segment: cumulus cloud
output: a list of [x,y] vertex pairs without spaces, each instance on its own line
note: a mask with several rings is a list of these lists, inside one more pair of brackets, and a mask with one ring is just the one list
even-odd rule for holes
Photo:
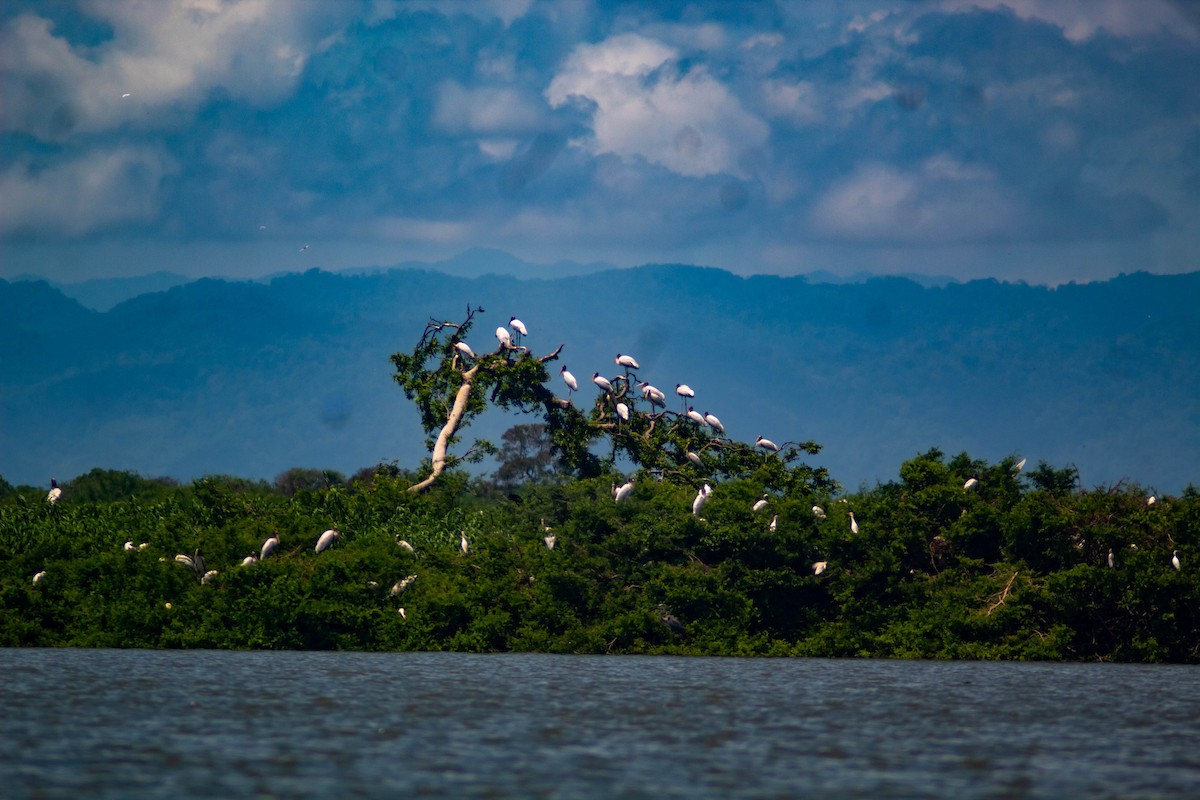
[[0,195],[6,199],[0,206],[0,234],[51,234],[75,237],[113,225],[152,220],[158,212],[162,180],[177,170],[175,161],[159,148],[118,147],[90,151],[84,155],[48,168],[38,168],[28,162],[15,165],[0,174]]
[[46,140],[60,140],[72,134],[100,132],[127,123],[143,127],[163,118],[151,112],[164,107],[194,108],[218,87],[234,98],[254,105],[272,102],[290,92],[319,39],[314,23],[322,6],[311,4],[296,5],[285,0],[190,0],[168,3],[142,0],[120,3],[92,2],[84,5],[91,17],[112,27],[112,38],[94,46],[78,46],[57,33],[51,21],[29,12],[11,19],[0,33],[0,69],[6,76],[8,108],[2,118],[4,129],[28,133]]
[[579,143],[594,154],[610,153],[627,157],[638,156],[682,175],[697,177],[725,172],[740,175],[740,153],[765,142],[770,130],[762,120],[745,110],[735,95],[701,65],[684,68],[674,47],[631,32],[598,43],[578,46],[549,84],[545,97],[557,108],[581,100],[590,106],[592,135]]
[[943,0],[943,7],[954,12],[976,8],[997,9],[1006,8],[1025,20],[1034,19],[1049,23],[1060,28],[1067,39],[1074,43],[1089,40],[1102,30],[1111,35],[1124,37],[1168,33],[1195,40],[1198,33],[1192,22],[1177,6],[1162,0],[1140,0],[1136,3],[1125,0]]
[[480,134],[488,135],[503,134],[523,134],[540,130],[545,124],[543,107],[538,98],[527,95],[519,87],[501,85],[491,86],[465,87],[455,81],[447,80],[439,87],[432,121],[445,132],[455,135]]

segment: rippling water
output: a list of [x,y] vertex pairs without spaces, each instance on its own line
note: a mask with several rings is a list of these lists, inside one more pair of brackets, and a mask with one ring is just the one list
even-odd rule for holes
[[966,662],[586,656],[78,650],[0,650],[0,788],[7,798],[308,797],[784,798],[811,795],[842,797],[1200,797],[1200,671],[1193,667]]

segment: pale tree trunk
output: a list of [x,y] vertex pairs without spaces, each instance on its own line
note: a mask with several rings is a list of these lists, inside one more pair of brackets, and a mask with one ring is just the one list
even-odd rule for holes
[[450,413],[436,440],[432,453],[432,471],[430,475],[418,483],[409,487],[408,491],[415,493],[423,491],[433,484],[446,468],[446,453],[449,443],[465,413],[475,377],[482,364],[477,364],[463,373],[463,383],[456,392],[455,400]]

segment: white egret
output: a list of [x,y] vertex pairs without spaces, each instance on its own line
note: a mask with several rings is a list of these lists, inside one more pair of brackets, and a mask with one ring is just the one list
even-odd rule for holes
[[602,376],[597,372],[593,375],[593,383],[608,393],[613,393],[613,388],[612,383],[606,378]]
[[1157,502],[1157,498],[1152,495],[1147,498],[1146,503],[1148,505],[1153,505]]
[[62,489],[58,487],[56,479],[51,479],[51,488],[48,493],[46,498],[47,502],[53,505],[58,502],[62,495]]
[[404,607],[398,607],[398,613],[402,619],[407,619],[407,615],[406,611]]
[[694,408],[689,406],[686,413],[686,416],[694,421],[702,427],[707,427],[708,423],[704,416],[700,413],[694,410]]
[[43,580],[47,573],[43,570],[38,572],[33,576],[32,581],[32,585],[37,585]]
[[618,353],[615,359],[616,364],[627,369],[638,369],[641,367],[636,360],[631,356]]
[[774,515],[771,520],[769,524],[769,531],[772,533],[776,532],[778,523],[778,515]]
[[723,434],[725,430],[719,418],[707,412],[704,412],[704,417],[709,426],[716,430],[719,434]]
[[1177,555],[1177,551],[1173,551],[1173,553],[1171,561],[1172,565],[1176,571],[1181,571],[1181,564],[1180,560]]
[[454,346],[463,356],[473,359],[475,360],[476,356],[473,351],[465,342],[457,341]]
[[629,421],[630,409],[624,402],[618,402],[616,405],[616,412],[622,421]]
[[219,575],[219,571],[214,569],[209,571],[205,572],[201,579],[201,583],[205,585],[211,584],[214,579]]
[[1110,548],[1107,555],[1107,564],[1108,568],[1113,568],[1115,564],[1114,551]]
[[818,505],[814,505],[811,510],[813,514],[816,518],[821,520],[826,519],[826,513],[823,508]]
[[685,455],[687,459],[697,467],[703,467],[704,465],[702,460],[700,456],[696,453],[691,451],[687,451]]
[[574,391],[578,390],[578,381],[565,365],[559,370],[563,380],[568,387],[569,391],[569,395]]
[[551,533],[543,537],[543,540],[547,549],[552,550],[555,548],[556,542],[556,537]]
[[244,557],[240,563],[241,566],[250,566],[258,562],[258,558],[253,552]]
[[852,534],[859,534],[859,527],[857,522],[852,511],[849,512],[850,522],[850,529]]
[[614,497],[614,501],[618,503],[628,498],[631,494],[633,490],[633,481],[629,481],[619,487],[613,485],[612,490]]
[[495,335],[499,342],[500,350],[508,349],[511,345],[511,336],[509,332],[504,326],[496,328]]
[[390,596],[398,596],[409,588],[417,579],[416,575],[412,574],[394,584],[390,591]]
[[1020,473],[1027,462],[1027,458],[1023,458],[1014,465],[1013,469],[1014,473]]
[[973,489],[977,486],[979,482],[977,478],[971,477],[964,483],[963,488],[965,491],[969,491]]
[[828,565],[828,561],[817,561],[812,564],[812,568],[815,575],[819,575],[823,573],[827,569]]
[[331,546],[333,542],[341,536],[340,532],[335,526],[323,532],[319,538],[315,546],[315,552],[319,553]]
[[753,511],[757,512],[763,509],[768,505],[769,495],[764,493],[761,498],[753,504]]
[[460,532],[460,548],[463,554],[468,553],[469,549],[469,544],[464,532]]
[[521,338],[527,336],[528,333],[525,324],[520,320],[514,316],[510,318],[509,324],[518,335],[517,342],[518,346],[520,344]]
[[756,440],[756,446],[761,447],[766,450],[777,453],[781,448],[772,441],[759,435]]
[[280,538],[278,533],[274,533],[271,537],[269,537],[262,543],[259,556],[260,560],[264,560],[273,553],[280,544]]
[[136,549],[134,544],[132,540],[124,542],[123,549],[126,551],[133,551]]
[[702,490],[697,493],[697,494],[693,501],[691,508],[692,514],[698,516],[706,502],[708,501],[709,495]]
[[397,545],[403,549],[410,553],[415,553],[415,549],[407,540],[401,539],[397,536]]
[[150,544],[147,542],[143,542],[138,545],[137,548],[139,551],[143,551],[149,548]]

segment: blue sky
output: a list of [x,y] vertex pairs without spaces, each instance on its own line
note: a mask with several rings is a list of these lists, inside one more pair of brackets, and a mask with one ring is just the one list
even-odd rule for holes
[[246,277],[315,267],[338,269],[446,258],[472,247],[500,248],[532,262],[693,263],[740,273],[916,273],[1054,284],[1140,270],[1169,274],[1200,269],[1200,5],[1193,0],[897,0],[893,2],[667,2],[655,4],[525,0],[362,2],[263,0],[9,2],[0,11],[0,278],[32,273],[65,282],[156,271]]

